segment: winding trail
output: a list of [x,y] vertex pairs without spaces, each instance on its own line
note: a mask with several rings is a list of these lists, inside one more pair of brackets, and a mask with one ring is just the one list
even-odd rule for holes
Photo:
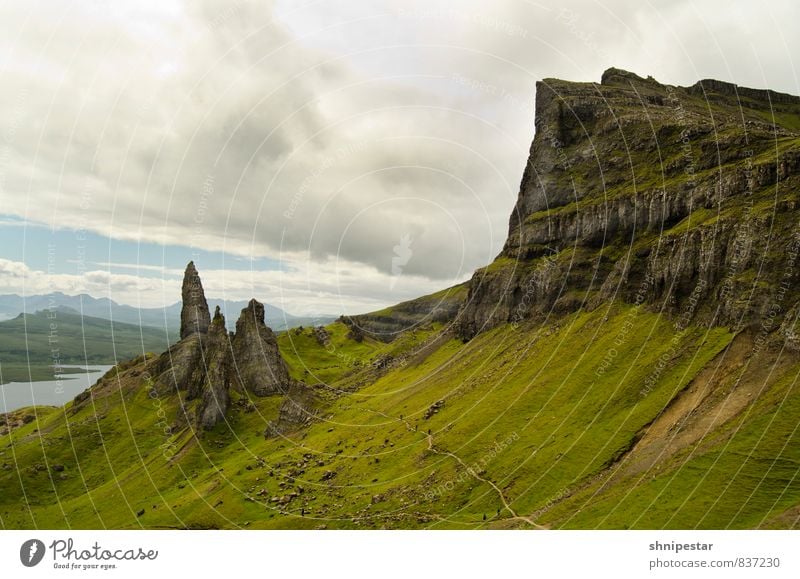
[[[504,507],[512,516],[503,520],[511,520],[522,521],[535,528],[543,530],[549,528],[535,522],[531,517],[527,517],[519,514],[514,510],[501,489],[492,481],[479,475],[476,471],[467,465],[459,456],[452,452],[438,449],[434,443],[432,434],[425,434],[427,442],[427,448],[430,452],[443,456],[448,456],[457,461],[466,471],[470,475],[477,480],[492,487],[500,499]],[[415,433],[419,432],[417,426],[413,425],[405,418],[391,416],[383,412],[369,408],[359,408],[381,416],[390,420],[397,420],[404,423],[406,429],[410,432]],[[448,519],[435,515],[438,518],[448,520]],[[429,512],[427,516],[432,516]]]
[[427,435],[428,450],[436,454],[448,456],[457,461],[466,471],[469,474],[479,481],[489,485],[495,490],[504,506],[504,508],[510,512],[512,517],[504,520],[516,520],[523,521],[532,526],[538,529],[546,529],[547,527],[541,525],[532,520],[531,518],[520,515],[511,507],[502,490],[494,482],[479,475],[475,470],[470,467],[459,457],[450,451],[437,449],[434,444],[432,434]]

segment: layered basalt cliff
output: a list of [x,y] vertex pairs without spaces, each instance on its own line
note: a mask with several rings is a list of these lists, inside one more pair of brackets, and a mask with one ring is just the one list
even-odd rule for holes
[[704,80],[688,88],[670,86],[614,68],[604,72],[601,83],[576,83],[550,79],[536,83],[535,134],[505,246],[493,264],[474,273],[456,330],[464,340],[498,324],[551,316],[619,298],[708,325],[760,326],[774,308],[791,311],[800,298],[793,256],[797,252],[798,194],[800,187],[800,98],[771,91],[742,88],[722,81]]
[[175,419],[190,422],[203,429],[210,429],[226,419],[234,391],[241,396],[251,394],[257,396],[284,395],[292,391],[295,398],[302,400],[311,398],[298,395],[308,387],[291,379],[286,364],[280,354],[275,334],[266,325],[264,319],[264,306],[253,298],[242,311],[236,325],[236,332],[227,333],[224,317],[218,306],[212,320],[199,276],[194,264],[189,262],[184,275],[181,335],[182,339],[151,364],[156,390],[162,394],[176,393],[182,397],[184,413]]

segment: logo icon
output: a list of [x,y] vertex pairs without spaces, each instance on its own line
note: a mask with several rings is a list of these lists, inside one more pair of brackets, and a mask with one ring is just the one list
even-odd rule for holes
[[20,549],[20,559],[23,565],[27,567],[33,567],[41,562],[45,554],[45,546],[43,542],[37,539],[32,539],[24,542]]
[[411,247],[413,240],[410,235],[406,233],[400,239],[399,243],[393,247],[394,256],[391,261],[391,269],[392,277],[390,281],[390,289],[394,289],[400,275],[402,275],[403,267],[407,265],[413,254]]

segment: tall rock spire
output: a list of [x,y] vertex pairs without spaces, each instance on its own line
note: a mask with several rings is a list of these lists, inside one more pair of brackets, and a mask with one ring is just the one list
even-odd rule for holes
[[210,323],[210,313],[200,278],[193,261],[189,261],[185,271],[182,288],[182,303],[180,336],[181,340],[195,333],[207,334]]
[[266,326],[264,305],[253,299],[242,311],[236,326],[236,334],[228,332],[224,318],[218,305],[212,320],[199,276],[194,264],[190,262],[186,268],[183,282],[180,341],[160,356],[153,368],[162,392],[179,392],[183,412],[180,416],[190,419],[194,427],[209,430],[226,420],[226,414],[232,408],[231,388],[236,391],[240,400],[243,395],[267,396],[284,394],[291,397],[291,404],[285,403],[275,427],[270,432],[285,432],[316,417],[316,398],[311,391],[306,392],[304,384],[291,379],[287,365],[281,356],[275,334]]

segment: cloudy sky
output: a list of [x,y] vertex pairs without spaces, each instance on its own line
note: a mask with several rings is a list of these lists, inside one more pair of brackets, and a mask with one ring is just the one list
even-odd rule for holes
[[0,16],[0,293],[84,292],[134,305],[153,306],[177,302],[183,265],[194,258],[210,296],[241,300],[254,296],[294,313],[360,313],[434,291],[466,279],[501,250],[533,132],[534,83],[545,77],[598,81],[603,70],[613,65],[681,86],[709,77],[798,94],[800,90],[794,57],[800,54],[797,2],[607,0],[598,2],[346,0],[102,1],[5,1]]

